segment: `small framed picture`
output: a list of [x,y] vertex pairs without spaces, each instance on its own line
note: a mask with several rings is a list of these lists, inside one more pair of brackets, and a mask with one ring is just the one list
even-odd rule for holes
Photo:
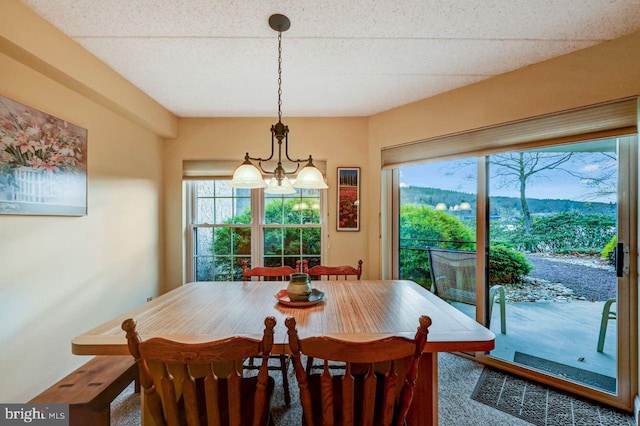
[[360,205],[359,207],[360,181],[360,168],[355,167],[349,168],[338,168],[337,211],[337,231],[359,231]]

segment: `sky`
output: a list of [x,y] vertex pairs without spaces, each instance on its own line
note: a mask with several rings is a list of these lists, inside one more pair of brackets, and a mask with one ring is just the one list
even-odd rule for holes
[[[404,167],[400,168],[400,181],[402,186],[420,186],[465,192],[475,194],[477,190],[476,185],[477,168],[475,160],[462,159]],[[593,197],[593,190],[586,186],[583,179],[560,170],[546,170],[532,176],[527,182],[526,198],[555,199],[566,199],[582,201],[615,202],[615,195]],[[591,153],[576,153],[574,158],[563,165],[567,169],[578,173],[584,176],[594,177],[606,172],[611,172],[616,165],[614,160],[609,156]],[[519,189],[514,186],[503,186],[496,176],[490,180],[490,192],[492,196],[519,196]],[[496,172],[496,166],[492,165],[491,171]],[[548,155],[558,155],[556,152]]]

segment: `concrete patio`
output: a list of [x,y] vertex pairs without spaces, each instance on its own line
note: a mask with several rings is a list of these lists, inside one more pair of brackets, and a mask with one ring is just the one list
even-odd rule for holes
[[[496,348],[491,352],[492,356],[513,362],[516,351],[558,363],[611,377],[617,378],[617,359],[616,355],[617,341],[617,321],[609,321],[603,353],[596,352],[603,306],[605,302],[601,301],[594,302],[570,300],[568,301],[506,302],[507,334],[501,334],[499,312],[496,305],[493,312],[491,327],[496,336]],[[453,302],[454,306],[469,316],[475,317],[475,307]]]

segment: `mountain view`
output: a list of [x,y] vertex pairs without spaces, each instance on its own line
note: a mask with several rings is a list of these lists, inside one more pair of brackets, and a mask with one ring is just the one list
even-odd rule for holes
[[[401,204],[409,204],[426,205],[434,207],[440,203],[444,203],[448,209],[467,201],[471,206],[471,211],[475,211],[476,205],[476,199],[475,194],[463,192],[433,188],[413,186],[400,187],[401,199]],[[549,199],[527,198],[532,215],[542,215],[570,211],[575,211],[586,214],[596,214],[615,215],[617,206],[615,203],[608,203],[559,199]],[[510,218],[520,218],[520,200],[515,197],[498,196],[490,198],[491,217]]]

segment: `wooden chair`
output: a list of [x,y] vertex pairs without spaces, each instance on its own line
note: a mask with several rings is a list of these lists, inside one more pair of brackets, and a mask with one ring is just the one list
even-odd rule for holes
[[[312,337],[300,339],[297,332],[295,318],[289,317],[285,322],[288,330],[289,346],[292,353],[294,368],[299,385],[304,424],[311,426],[328,424],[333,425],[379,425],[403,425],[414,396],[414,388],[418,373],[418,365],[427,339],[427,335],[431,320],[428,316],[421,316],[414,340],[395,336],[367,342],[355,342],[345,341],[326,336]],[[301,362],[301,353],[323,360],[325,366],[321,374],[306,374]],[[347,363],[344,375],[333,375],[328,367],[328,360],[335,360]]]
[[356,280],[360,280],[362,272],[362,260],[358,260],[358,266],[357,268],[347,265],[335,266],[316,265],[309,269],[306,260],[302,264],[302,271],[309,274],[314,279],[338,280],[342,279],[347,280],[349,276],[354,276]]
[[[251,281],[253,277],[259,281],[263,280],[272,281],[288,281],[291,274],[297,272],[289,266],[273,267],[256,267],[249,269],[246,261],[242,261],[243,281]],[[288,377],[288,360],[287,355],[283,354],[269,356],[272,359],[278,359],[278,365],[269,365],[268,368],[271,371],[280,371],[282,375],[282,379],[285,403],[289,405],[291,401]],[[256,370],[260,368],[260,365],[256,365],[255,361],[256,357],[249,357],[245,367],[248,370]]]
[[[345,280],[349,279],[349,276],[354,276],[357,281],[361,279],[363,260],[358,260],[358,269],[348,265],[336,266],[317,265],[309,268],[306,260],[303,260],[301,266],[301,271],[309,274],[312,278],[322,280],[322,279],[331,280],[333,276],[333,280]],[[310,374],[312,369],[322,368],[322,365],[313,363],[313,357],[307,357],[306,368],[307,374]],[[340,363],[336,364],[332,363],[329,368],[340,369],[344,369],[344,365]],[[300,269],[300,261],[297,261],[296,269]]]
[[288,281],[291,274],[297,271],[289,266],[273,267],[256,267],[249,269],[246,261],[242,261],[243,281],[251,281],[252,276],[258,280],[277,281]]
[[[470,251],[444,249],[428,247],[429,264],[432,283],[431,291],[446,301],[453,301],[476,306],[476,252]],[[492,285],[489,291],[489,322],[486,327],[490,327],[490,323],[494,304],[498,303],[500,307],[501,333],[506,335],[506,305],[505,290],[502,285]]]
[[[126,331],[129,350],[137,363],[146,404],[156,425],[179,426],[187,423],[191,426],[216,424],[243,425],[262,425],[271,424],[269,410],[275,380],[268,375],[267,362],[274,343],[275,317],[266,317],[262,341],[238,336],[215,341],[200,343],[183,343],[160,338],[153,338],[142,342],[136,327],[136,321],[131,318],[122,322],[122,329]],[[253,355],[260,355],[263,360],[263,366],[256,377],[242,378],[242,360]],[[158,372],[159,377],[152,376],[151,369]]]

